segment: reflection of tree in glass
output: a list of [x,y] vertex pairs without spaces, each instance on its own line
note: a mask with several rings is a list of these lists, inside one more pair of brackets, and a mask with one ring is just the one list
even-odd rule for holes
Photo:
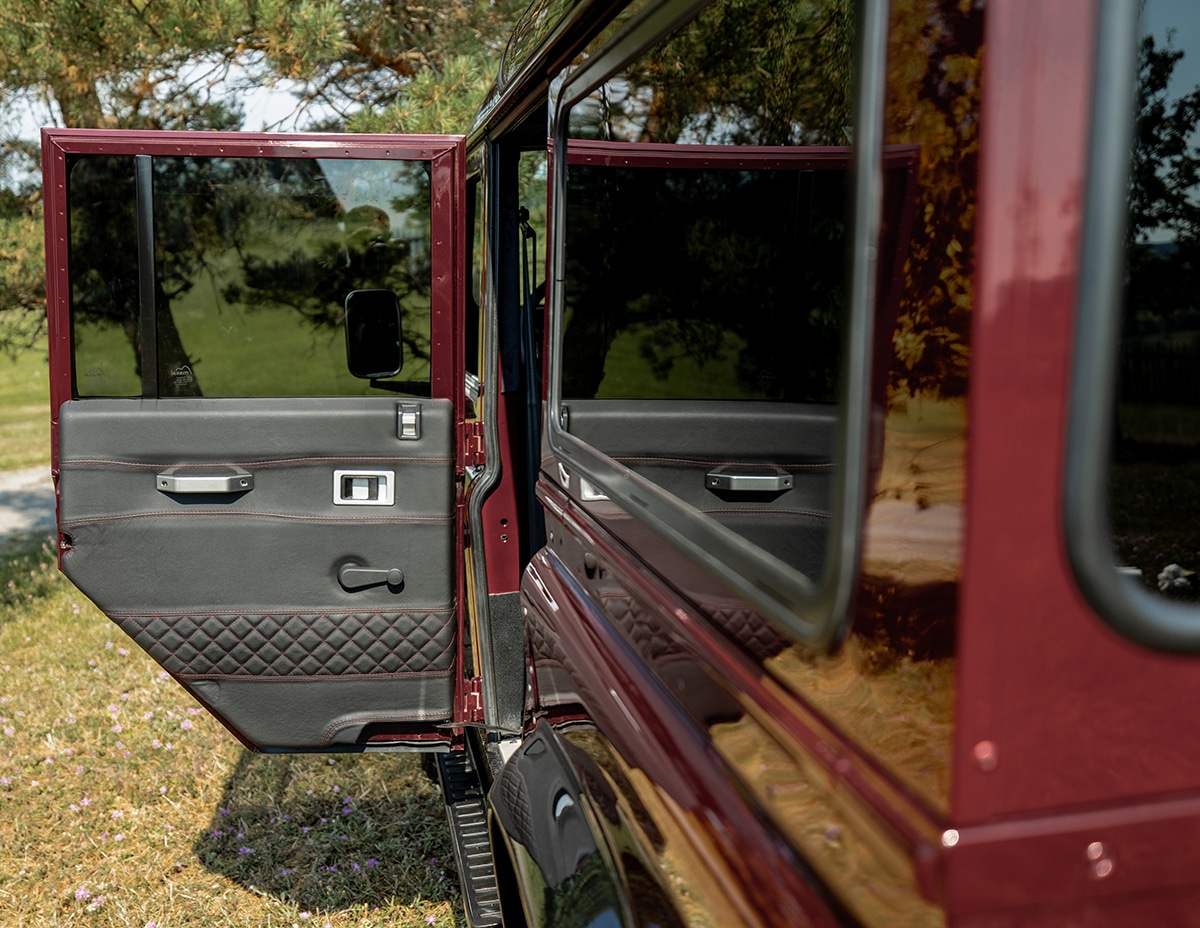
[[[595,396],[605,376],[609,350],[620,333],[637,332],[639,354],[653,379],[666,381],[682,357],[725,365],[736,375],[738,397],[833,401],[843,298],[844,181],[841,172],[675,170],[652,167],[631,170],[570,167],[567,237],[567,324],[564,348],[564,386],[569,397]],[[580,103],[571,116],[571,136],[644,143],[731,145],[844,145],[849,142],[854,11],[849,0],[727,0],[703,11],[693,22]]]
[[1149,34],[1141,40],[1126,236],[1126,285],[1115,446],[1110,474],[1109,517],[1117,561],[1141,569],[1147,587],[1171,598],[1195,600],[1200,596],[1200,585],[1195,582],[1200,535],[1200,382],[1195,373],[1200,359],[1200,311],[1196,298],[1197,272],[1200,268],[1200,207],[1196,196],[1200,175],[1200,150],[1192,144],[1200,117],[1200,85],[1176,96],[1169,85],[1184,50],[1158,46]]
[[905,267],[890,386],[901,395],[929,394],[948,398],[964,396],[968,387],[970,323],[974,292],[975,205],[978,170],[984,14],[984,4],[957,0],[892,0],[889,32],[885,144],[920,145],[916,210]]
[[[1170,315],[1195,309],[1194,268],[1200,267],[1200,208],[1193,193],[1200,180],[1200,160],[1190,142],[1200,118],[1200,86],[1172,100],[1168,95],[1169,80],[1184,52],[1170,47],[1157,48],[1153,36],[1146,35],[1141,42],[1137,99],[1137,117],[1131,169],[1129,219],[1127,232],[1129,285],[1125,312],[1134,328],[1140,316],[1146,329],[1156,330]],[[1200,327],[1200,319],[1194,319],[1190,328]]]
[[[317,161],[302,159],[155,157],[154,162],[155,307],[158,330],[159,391],[163,395],[200,395],[204,358],[192,357],[182,341],[174,318],[187,294],[201,285],[217,302],[200,301],[207,316],[229,311],[248,312],[280,306],[292,307],[318,331],[341,326],[346,294],[355,289],[383,288],[397,292],[405,317],[406,357],[428,359],[428,300],[431,286],[428,248],[429,184],[422,165],[411,166],[405,179],[411,193],[385,207],[358,205],[346,211]],[[141,364],[137,248],[133,159],[127,156],[82,158],[71,171],[73,312],[83,319],[121,327]],[[363,171],[398,170],[396,162],[364,162]]]
[[[77,160],[70,173],[71,231],[71,287],[73,312],[80,318],[120,327],[133,347],[137,376],[142,375],[136,200],[133,159],[128,156],[94,156]],[[161,310],[170,303],[160,276],[154,281],[158,318],[157,351],[159,372],[185,368],[194,372],[195,365],[184,348],[170,312]],[[200,387],[194,375],[187,383],[160,377],[160,388],[164,395],[199,395]]]
[[607,84],[572,116],[572,136],[626,141],[753,145],[848,144],[851,107],[851,79],[855,16],[850,0],[728,0],[705,10],[692,24]]
[[647,168],[598,168],[572,165],[567,196],[573,208],[567,230],[567,312],[563,367],[565,396],[579,398],[595,397],[605,376],[608,351],[621,331],[640,331],[640,352],[655,379],[666,380],[678,359],[689,356],[703,365],[733,353],[740,397],[830,402],[834,399],[842,311],[844,175],[841,171],[720,171]]

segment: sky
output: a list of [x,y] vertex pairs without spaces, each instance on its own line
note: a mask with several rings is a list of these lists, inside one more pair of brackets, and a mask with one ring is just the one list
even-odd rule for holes
[[1170,86],[1174,95],[1182,95],[1200,83],[1200,3],[1195,0],[1147,0],[1142,16],[1142,34],[1152,34],[1158,47],[1166,44],[1169,30],[1173,30],[1170,43],[1174,48],[1185,52],[1184,57],[1177,63]]
[[[243,106],[244,114],[243,131],[262,131],[265,126],[271,126],[273,131],[297,131],[299,127],[295,113],[296,100],[291,91],[299,85],[295,82],[279,81],[274,88],[256,87],[248,93],[235,94]],[[19,119],[15,134],[18,138],[37,139],[41,126],[54,124],[46,107],[37,103],[27,103],[18,109]],[[306,124],[323,114],[318,108],[311,108],[298,119],[301,124]]]

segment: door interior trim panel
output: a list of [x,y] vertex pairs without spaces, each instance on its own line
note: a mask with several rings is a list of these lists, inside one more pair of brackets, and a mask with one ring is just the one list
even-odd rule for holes
[[[317,750],[352,740],[367,722],[395,723],[445,721],[453,717],[457,631],[453,542],[454,526],[453,403],[423,398],[421,437],[399,440],[395,397],[69,401],[62,407],[58,526],[63,534],[62,569],[120,628],[248,742],[265,750]],[[216,475],[221,468],[253,475],[249,488],[180,494],[159,487],[160,473]],[[340,505],[335,471],[392,474],[392,484],[378,505]],[[363,581],[343,583],[347,566],[378,572]]]

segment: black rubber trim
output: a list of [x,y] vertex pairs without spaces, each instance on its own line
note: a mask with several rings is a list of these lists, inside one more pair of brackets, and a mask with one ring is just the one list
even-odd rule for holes
[[152,163],[150,155],[135,155],[135,177],[138,269],[139,283],[139,325],[142,398],[153,399],[158,397],[157,322],[156,312],[155,243]]

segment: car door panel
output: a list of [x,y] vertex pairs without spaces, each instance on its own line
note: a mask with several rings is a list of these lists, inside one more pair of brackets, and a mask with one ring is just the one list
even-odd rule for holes
[[[462,374],[456,351],[461,304],[462,140],[454,137],[289,136],[48,130],[43,133],[54,450],[62,569],[119,627],[250,747],[268,752],[448,747],[453,737],[441,725],[461,720],[457,466]],[[371,290],[392,293],[399,314],[403,375],[369,381],[351,376],[342,321],[350,293]]]
[[[366,715],[378,722],[445,720],[452,714],[455,631],[452,544],[452,405],[446,400],[421,401],[422,438],[403,442],[396,437],[396,402],[383,397],[189,400],[91,400],[66,403],[60,419],[60,529],[69,540],[62,568],[129,636],[251,742],[263,748],[321,748],[355,736]],[[335,470],[375,471],[395,476],[393,506],[336,505]],[[229,469],[254,475],[253,488],[236,494],[175,494],[156,487],[160,472],[215,474]],[[403,572],[403,581],[345,589],[338,570],[348,564]]]

